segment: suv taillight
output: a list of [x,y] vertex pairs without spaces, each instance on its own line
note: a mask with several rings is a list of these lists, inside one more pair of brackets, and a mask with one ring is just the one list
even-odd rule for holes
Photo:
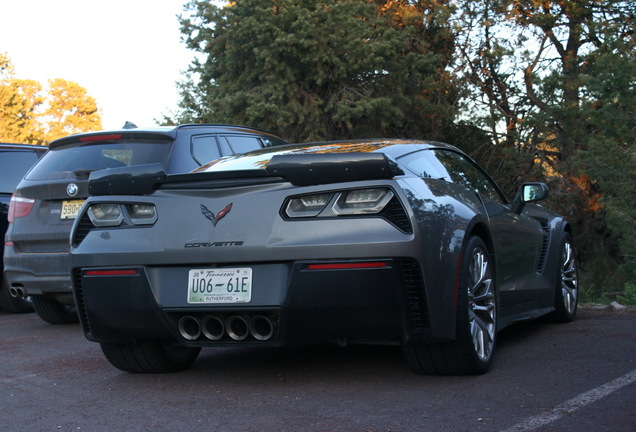
[[33,199],[21,197],[16,197],[14,193],[11,198],[8,213],[8,222],[10,223],[14,222],[15,219],[28,216],[36,201]]

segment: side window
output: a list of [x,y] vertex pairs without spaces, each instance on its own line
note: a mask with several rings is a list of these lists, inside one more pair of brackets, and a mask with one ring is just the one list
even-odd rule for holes
[[468,189],[474,190],[480,193],[484,197],[496,202],[504,203],[505,201],[502,195],[490,177],[488,176],[471,161],[462,155],[453,151],[437,149],[433,151],[436,157],[444,167],[448,178],[454,183],[460,184]]
[[259,139],[254,136],[250,136],[230,135],[226,136],[232,151],[235,154],[248,152],[253,150],[257,150],[261,148],[261,144]]
[[0,151],[0,193],[5,193],[9,194],[13,192],[17,185],[28,170],[38,159],[38,157],[36,153],[32,151],[6,151],[8,152]]
[[406,167],[409,171],[418,176],[424,178],[443,179],[447,175],[444,168],[439,161],[435,159],[434,154],[429,150],[424,150],[409,154],[403,157],[399,158],[399,163]]
[[202,165],[206,163],[217,159],[221,157],[217,143],[216,136],[212,135],[206,135],[204,136],[196,136],[192,138],[191,145],[192,156],[199,165]]
[[228,156],[233,154],[233,152],[229,144],[227,137],[222,136],[218,137],[222,157],[223,156]]
[[266,147],[270,147],[278,145],[282,145],[286,144],[286,142],[282,140],[272,138],[268,137],[261,137],[261,141],[263,142],[263,146]]

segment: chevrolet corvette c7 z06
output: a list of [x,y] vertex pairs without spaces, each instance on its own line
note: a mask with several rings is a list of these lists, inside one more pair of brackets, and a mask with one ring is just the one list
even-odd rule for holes
[[549,189],[542,183],[525,183],[511,202],[477,164],[455,147],[435,142],[378,139],[350,142],[328,142],[274,147],[216,160],[189,174],[166,175],[159,164],[92,172],[89,184],[91,195],[75,222],[71,236],[71,259],[75,299],[86,338],[100,343],[105,356],[116,368],[132,372],[171,372],[191,367],[202,347],[235,346],[278,346],[328,342],[347,343],[390,343],[401,346],[408,366],[418,374],[479,374],[489,370],[495,349],[497,331],[511,324],[549,314],[557,321],[571,321],[576,315],[578,291],[577,267],[570,224],[563,218],[534,203],[547,197]]

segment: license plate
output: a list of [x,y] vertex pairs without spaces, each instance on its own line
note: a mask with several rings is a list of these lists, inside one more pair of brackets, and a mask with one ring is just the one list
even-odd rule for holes
[[83,200],[70,200],[68,201],[63,201],[60,215],[61,219],[75,219],[77,216],[81,208],[85,201]]
[[217,268],[215,269],[193,269],[189,271],[188,288],[188,303],[193,304],[204,304],[247,303],[251,301],[252,285],[252,268]]

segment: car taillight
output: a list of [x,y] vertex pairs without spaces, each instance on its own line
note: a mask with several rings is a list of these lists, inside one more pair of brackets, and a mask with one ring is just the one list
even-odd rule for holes
[[314,217],[319,215],[330,201],[333,195],[332,193],[323,193],[321,194],[317,194],[307,195],[289,200],[285,212],[288,216],[293,218],[304,217]]
[[157,211],[154,204],[142,203],[121,204],[117,203],[90,203],[88,209],[87,213],[90,220],[95,227],[116,227],[122,225],[152,225],[158,220]]
[[35,203],[35,200],[30,198],[18,197],[14,194],[11,199],[8,212],[8,222],[11,223],[15,221],[15,219],[24,217],[28,216]]
[[369,188],[341,191],[337,191],[299,196],[288,199],[284,208],[285,215],[290,218],[328,217],[343,216],[372,215],[381,213],[395,195],[389,187],[379,187],[377,188]]
[[374,189],[366,189],[343,192],[339,197],[333,207],[334,214],[342,215],[371,214],[376,214],[382,211],[394,195],[392,191],[387,188],[376,188]]
[[122,223],[123,219],[121,208],[119,204],[104,203],[102,204],[94,204],[89,207],[88,212],[89,217],[94,226],[99,227],[111,227],[118,226]]
[[121,139],[122,135],[120,134],[106,134],[102,135],[92,135],[84,137],[80,137],[79,140],[81,142],[104,141],[116,140]]

